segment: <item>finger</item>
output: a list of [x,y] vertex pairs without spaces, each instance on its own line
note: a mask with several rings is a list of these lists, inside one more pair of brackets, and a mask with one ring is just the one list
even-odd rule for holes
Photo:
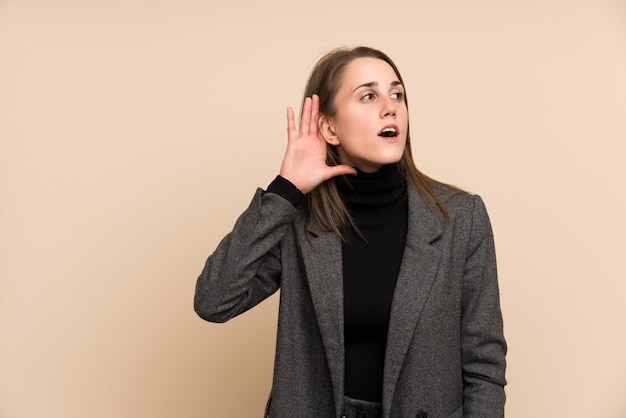
[[355,168],[347,165],[339,165],[335,166],[328,166],[324,174],[324,181],[334,177],[341,175],[357,175],[357,172]]
[[295,120],[294,115],[293,109],[291,107],[287,107],[287,124],[288,142],[293,140],[296,136]]
[[311,117],[311,98],[307,97],[304,102],[302,115],[299,132],[299,137],[307,136],[309,133],[309,125]]
[[317,136],[317,128],[319,117],[319,96],[315,94],[312,96],[311,107],[311,119],[309,125],[309,134],[313,136]]

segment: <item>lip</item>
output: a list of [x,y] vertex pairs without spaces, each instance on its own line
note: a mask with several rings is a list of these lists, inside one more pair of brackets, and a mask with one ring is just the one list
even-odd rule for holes
[[[398,137],[399,137],[401,132],[400,131],[398,125],[394,124],[389,124],[384,126],[379,130],[378,135],[381,138],[386,141],[393,142],[397,141]],[[395,137],[385,137],[381,135],[384,130],[389,128],[393,128],[394,129],[396,133]]]

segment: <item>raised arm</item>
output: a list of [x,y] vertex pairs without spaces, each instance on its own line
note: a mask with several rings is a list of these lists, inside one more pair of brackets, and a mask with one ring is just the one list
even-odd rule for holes
[[298,212],[295,207],[304,195],[331,177],[343,174],[357,174],[354,168],[342,165],[330,167],[326,163],[326,143],[318,132],[319,112],[319,99],[316,95],[305,100],[299,129],[296,133],[293,109],[287,108],[288,143],[278,179],[271,184],[267,192],[259,189],[249,207],[238,219],[232,231],[221,242],[215,251],[208,259],[202,272],[197,281],[194,305],[199,316],[213,322],[224,322],[254,306],[280,288],[281,270],[281,246],[284,238]]

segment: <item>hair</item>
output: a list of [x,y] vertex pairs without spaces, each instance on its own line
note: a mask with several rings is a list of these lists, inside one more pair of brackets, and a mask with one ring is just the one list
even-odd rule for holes
[[[331,51],[322,57],[313,68],[305,89],[304,98],[310,97],[314,94],[319,95],[319,113],[331,118],[335,117],[337,110],[335,103],[335,98],[341,86],[342,77],[347,65],[355,59],[360,58],[373,58],[383,60],[391,66],[400,82],[404,84],[401,76],[395,64],[385,53],[369,47],[360,46],[353,48],[339,48]],[[336,181],[325,181],[306,195],[309,220],[318,226],[322,231],[335,233],[344,241],[347,226],[354,224],[344,203],[337,189]],[[400,171],[407,178],[411,178],[420,195],[433,211],[450,221],[449,214],[444,204],[434,191],[433,186],[442,183],[430,178],[418,170],[414,162],[411,151],[409,130],[407,134],[405,149],[398,165]],[[326,143],[327,164],[331,166],[341,164],[337,149],[333,144]],[[404,100],[408,110],[407,97],[405,93]]]

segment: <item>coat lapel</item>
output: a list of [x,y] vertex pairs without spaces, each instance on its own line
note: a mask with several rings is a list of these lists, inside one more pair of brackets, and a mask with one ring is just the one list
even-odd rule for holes
[[[384,416],[389,416],[393,397],[401,368],[423,308],[435,279],[440,260],[440,254],[431,244],[442,234],[443,222],[422,199],[415,188],[409,186],[409,219],[406,244],[392,304],[387,346],[383,387],[383,406]],[[343,274],[341,240],[332,232],[317,232],[313,229],[303,227],[297,229],[302,235],[298,240],[301,244],[301,252],[313,303],[329,366],[337,415],[341,414],[343,405],[345,356],[344,345]]]
[[337,415],[340,415],[343,406],[344,384],[344,331],[342,254],[341,241],[334,233],[326,232],[321,233],[310,230],[298,229],[308,236],[300,237],[302,256],[316,317],[326,353],[331,377]]
[[392,304],[384,370],[383,395],[383,406],[384,416],[389,416],[393,398],[400,371],[422,311],[434,282],[440,261],[440,253],[431,244],[441,236],[444,221],[424,202],[415,188],[409,186],[409,219],[406,244]]

